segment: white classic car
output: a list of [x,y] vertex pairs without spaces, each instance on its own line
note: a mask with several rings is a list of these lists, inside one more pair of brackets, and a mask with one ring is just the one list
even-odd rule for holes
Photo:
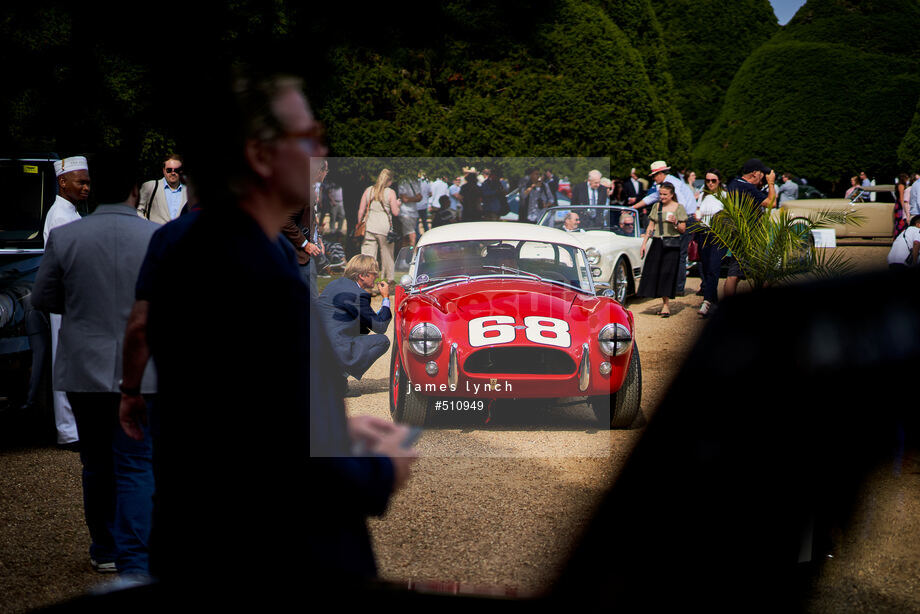
[[640,257],[641,239],[639,235],[638,213],[634,208],[619,206],[559,206],[546,209],[538,224],[566,230],[564,221],[570,212],[576,214],[579,220],[578,229],[569,233],[582,243],[587,254],[595,284],[608,284],[613,291],[613,298],[624,305],[628,297],[636,292],[645,260]]

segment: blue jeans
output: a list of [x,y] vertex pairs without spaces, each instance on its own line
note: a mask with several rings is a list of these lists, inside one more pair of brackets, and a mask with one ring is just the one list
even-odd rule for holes
[[136,441],[125,435],[118,421],[119,393],[67,393],[73,409],[80,438],[80,456],[83,467],[82,474],[85,519],[91,535],[90,557],[99,562],[115,562],[119,573],[149,574],[148,545],[151,525],[154,487],[151,439],[148,432],[143,441]]
[[721,267],[721,262],[727,251],[725,247],[720,247],[714,243],[708,244],[701,239],[700,256],[700,273],[702,280],[704,301],[706,300],[713,304],[718,303],[718,285]]

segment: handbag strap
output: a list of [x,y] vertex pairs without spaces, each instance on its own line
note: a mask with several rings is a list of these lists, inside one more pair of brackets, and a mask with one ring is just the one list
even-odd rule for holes
[[[393,230],[393,218],[391,210],[387,204],[381,202],[381,205],[388,217],[391,233]],[[385,197],[387,187],[384,190],[384,199]]]
[[145,210],[145,218],[149,220],[150,216],[151,209],[156,195],[159,184],[159,180],[155,180],[153,188]]

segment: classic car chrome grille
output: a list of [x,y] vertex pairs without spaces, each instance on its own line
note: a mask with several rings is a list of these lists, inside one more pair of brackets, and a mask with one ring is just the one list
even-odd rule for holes
[[495,347],[481,349],[470,355],[464,363],[464,370],[468,373],[536,374],[553,375],[562,375],[575,373],[576,365],[574,361],[565,351],[549,348],[527,347],[513,347],[507,348]]

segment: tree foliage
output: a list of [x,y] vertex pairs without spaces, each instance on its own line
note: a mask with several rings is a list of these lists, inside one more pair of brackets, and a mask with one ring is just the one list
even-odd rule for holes
[[900,47],[888,40],[893,33],[920,28],[920,5],[912,1],[850,3],[843,0],[809,0],[791,23],[748,57],[732,81],[717,119],[694,148],[694,161],[701,166],[713,165],[733,172],[748,157],[759,157],[769,165],[815,180],[834,182],[865,168],[871,175],[893,176],[897,168],[896,151],[910,121],[910,114],[920,95],[920,56],[914,50],[916,41]]
[[[640,52],[603,6],[581,0],[558,0],[540,3],[540,10],[525,10],[516,5],[486,4],[457,0],[442,5],[440,14],[427,16],[440,25],[443,36],[421,38],[403,35],[409,22],[399,15],[376,35],[342,41],[329,52],[329,79],[321,90],[316,109],[329,128],[334,153],[341,156],[383,155],[610,156],[614,173],[622,174],[631,166],[665,156],[688,157],[689,140],[675,106],[659,95],[657,85],[670,79],[664,68],[650,70],[644,60],[657,54]],[[391,38],[410,44],[391,45]],[[638,3],[651,13],[647,0]]]
[[694,139],[698,140],[715,119],[731,81],[738,69],[751,52],[775,34],[779,28],[772,8],[768,0],[737,0],[729,5],[720,0],[653,0],[652,4],[661,26],[669,60],[669,71],[674,80],[677,103],[684,121]]
[[912,121],[897,150],[898,159],[903,169],[913,172],[920,172],[920,102],[918,102],[917,108],[913,116]]

